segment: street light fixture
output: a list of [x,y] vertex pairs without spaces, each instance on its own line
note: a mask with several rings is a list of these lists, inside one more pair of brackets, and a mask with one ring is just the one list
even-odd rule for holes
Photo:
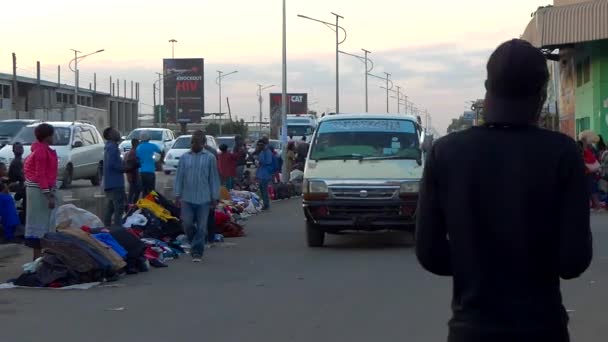
[[222,124],[221,120],[222,110],[222,80],[223,78],[236,73],[239,71],[233,71],[229,73],[224,74],[224,72],[218,70],[217,73],[218,73],[218,77],[216,79],[216,84],[218,84],[219,88],[219,109],[218,116],[220,116],[219,129],[219,135],[222,135]]
[[259,109],[259,129],[261,134],[262,128],[262,115],[263,117],[262,108],[263,99],[262,95],[262,91],[270,88],[275,86],[273,85],[264,86],[260,84],[257,84],[258,88],[257,95],[258,95]]
[[167,41],[171,43],[172,47],[172,59],[174,59],[174,47],[175,43],[179,42],[178,41],[174,39],[170,39],[172,40]]
[[[101,49],[91,53],[80,56],[77,55],[82,52],[75,49],[69,49],[74,52],[74,58],[69,62],[69,66],[70,70],[74,72],[75,76],[74,99],[74,120],[78,120],[78,98],[79,78],[78,61],[83,59],[91,55],[103,52],[105,51],[105,49]],[[74,64],[74,68],[72,68],[72,61]],[[62,122],[64,119],[62,111]]]
[[[347,34],[346,31],[343,27],[339,26],[339,19],[344,19],[344,17],[338,14],[331,12],[336,18],[335,24],[302,15],[298,15],[298,17],[314,21],[321,23],[325,25],[336,33],[336,114],[340,113],[339,112],[339,52],[340,54],[339,47],[347,38]],[[341,29],[344,33],[344,37],[340,42],[339,31]]]
[[[341,51],[339,51],[340,53],[357,58],[365,63],[365,111],[367,114],[368,110],[368,74],[373,70],[374,66],[373,62],[372,60],[368,58],[368,54],[372,52],[365,49],[360,49],[365,52],[364,53],[364,57],[363,57],[353,54]],[[368,68],[369,63],[370,64],[372,65]]]

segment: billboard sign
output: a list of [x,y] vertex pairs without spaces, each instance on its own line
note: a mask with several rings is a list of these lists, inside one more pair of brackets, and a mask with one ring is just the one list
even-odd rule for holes
[[[279,128],[281,124],[281,117],[282,95],[281,93],[270,93],[270,118],[271,136],[278,136]],[[287,93],[287,114],[308,114],[308,102],[307,93]]]
[[200,123],[201,119],[204,114],[204,59],[200,58],[164,59],[163,64],[164,77],[163,81],[164,85],[164,105],[167,121],[171,123]]

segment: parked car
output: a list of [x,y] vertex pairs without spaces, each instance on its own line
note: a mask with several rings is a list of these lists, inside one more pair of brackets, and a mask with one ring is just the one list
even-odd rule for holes
[[[164,173],[168,175],[176,171],[178,166],[180,157],[185,153],[190,150],[191,146],[191,141],[192,135],[182,135],[176,139],[173,145],[165,156],[163,168]],[[216,150],[219,148],[213,136],[207,135],[206,138],[206,142],[208,146]]]
[[170,129],[158,128],[139,128],[132,131],[119,145],[119,149],[122,157],[131,150],[131,139],[140,139],[141,134],[144,132],[148,132],[150,136],[150,143],[156,144],[162,152],[159,156],[155,154],[154,158],[157,163],[163,161],[167,153],[175,141],[175,135]]
[[[104,141],[96,127],[90,124],[76,121],[77,122],[46,122],[54,127],[55,131],[54,138],[54,144],[50,147],[57,152],[58,160],[58,177],[59,185],[63,187],[69,186],[73,180],[86,179],[90,180],[93,185],[97,186],[101,183],[103,167]],[[12,150],[12,143],[18,142],[24,145],[24,157],[29,156],[32,143],[36,141],[34,131],[39,123],[35,123],[22,128],[9,145],[4,146],[0,151],[0,161],[6,163],[10,163],[14,157]]]
[[11,119],[7,120],[0,121],[0,148],[7,144],[9,144],[12,140],[19,132],[23,127],[36,123],[40,123],[40,120],[28,119]]

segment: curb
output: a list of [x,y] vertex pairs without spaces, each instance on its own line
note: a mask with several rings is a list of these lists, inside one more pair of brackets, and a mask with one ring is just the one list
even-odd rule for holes
[[4,245],[0,245],[0,260],[18,256],[21,254],[21,246],[17,244],[6,244]]

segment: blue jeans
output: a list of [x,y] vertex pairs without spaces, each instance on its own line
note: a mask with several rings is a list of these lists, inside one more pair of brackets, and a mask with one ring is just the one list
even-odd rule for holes
[[181,217],[183,226],[188,239],[192,247],[191,254],[194,257],[202,257],[204,252],[204,248],[207,235],[207,226],[210,207],[209,203],[201,204],[195,204],[186,202],[182,202],[181,211]]
[[268,190],[268,186],[270,182],[270,180],[264,180],[260,179],[260,191],[263,203],[263,209],[269,209],[270,205],[269,195]]
[[124,213],[125,209],[125,201],[126,197],[124,188],[116,188],[114,189],[110,189],[105,191],[105,195],[106,199],[105,202],[104,223],[105,227],[122,227],[122,217]]

